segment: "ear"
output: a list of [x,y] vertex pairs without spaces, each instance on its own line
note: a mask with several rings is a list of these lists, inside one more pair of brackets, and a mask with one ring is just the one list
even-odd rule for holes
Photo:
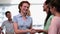
[[54,11],[56,11],[56,9],[57,8],[53,7]]
[[20,8],[21,10],[21,5]]
[[56,14],[57,9],[56,11],[56,7],[53,7],[54,14],[55,12]]

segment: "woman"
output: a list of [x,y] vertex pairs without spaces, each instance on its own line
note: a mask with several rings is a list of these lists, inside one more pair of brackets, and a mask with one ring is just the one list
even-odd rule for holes
[[50,3],[50,9],[51,13],[55,16],[54,17],[51,22],[51,24],[48,31],[48,34],[60,34],[60,0],[52,0]]
[[47,14],[47,15],[44,25],[44,30],[46,33],[43,34],[46,34],[47,33],[49,27],[52,19],[54,16],[51,14],[50,9],[48,3],[49,5],[49,1],[47,0],[46,1],[44,5],[46,10],[45,10]]
[[28,34],[36,32],[33,30],[32,29],[32,18],[31,18],[29,13],[31,13],[27,11],[29,11],[30,3],[27,1],[23,1],[19,4],[18,8],[19,10],[19,14],[18,15],[13,17],[14,21],[14,30],[16,34]]
[[44,32],[44,34],[47,34],[48,33],[48,29],[50,25],[51,21],[53,17],[53,16],[50,11],[49,5],[47,4],[49,4],[49,0],[46,0],[43,7],[43,10],[46,11],[47,15],[44,25],[44,30],[39,29],[41,30],[35,30],[39,32],[38,33]]

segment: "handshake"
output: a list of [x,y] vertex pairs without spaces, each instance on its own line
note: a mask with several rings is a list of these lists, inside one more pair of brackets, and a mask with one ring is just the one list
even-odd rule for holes
[[31,34],[40,33],[44,31],[40,29],[39,29],[31,29],[26,31],[30,32]]

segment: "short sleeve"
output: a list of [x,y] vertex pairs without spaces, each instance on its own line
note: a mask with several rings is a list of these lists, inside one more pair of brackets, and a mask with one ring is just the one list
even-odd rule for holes
[[4,21],[1,26],[3,29],[5,25],[5,21]]
[[33,23],[33,19],[31,17],[31,23]]
[[33,22],[33,21],[32,17],[30,17],[31,21],[31,25]]
[[15,15],[13,18],[13,22],[17,22],[17,19]]

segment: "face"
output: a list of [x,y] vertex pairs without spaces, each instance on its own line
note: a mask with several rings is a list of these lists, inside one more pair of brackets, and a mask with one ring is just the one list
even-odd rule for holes
[[47,14],[49,9],[48,7],[48,3],[46,6],[45,2],[43,6],[43,11],[46,11]]
[[21,12],[26,13],[29,9],[29,5],[26,3],[22,3],[24,4],[20,7],[21,11]]
[[5,16],[9,19],[11,19],[11,13],[7,13],[7,16]]
[[53,6],[52,8],[50,5],[50,10],[53,15],[54,15],[55,11]]

